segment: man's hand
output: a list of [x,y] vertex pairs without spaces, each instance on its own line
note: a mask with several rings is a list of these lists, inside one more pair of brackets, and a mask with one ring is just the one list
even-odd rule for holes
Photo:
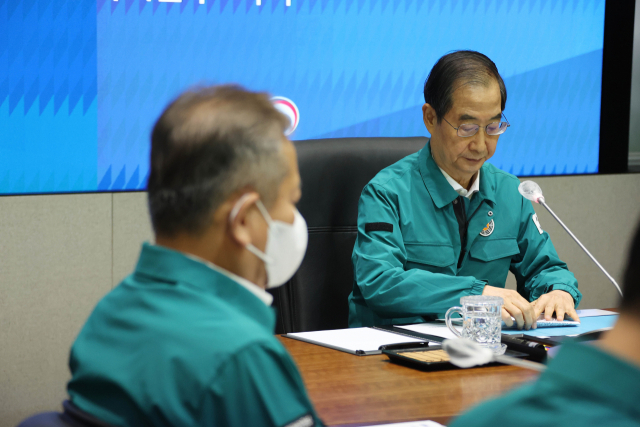
[[502,319],[508,327],[513,326],[514,322],[511,317],[515,319],[518,329],[525,329],[536,328],[536,322],[537,316],[535,314],[533,305],[523,298],[517,291],[494,287],[486,285],[481,295],[490,296],[498,296],[503,298],[504,302],[502,310]]
[[574,320],[579,322],[580,320],[575,310],[573,297],[567,292],[560,290],[554,290],[546,294],[544,294],[538,299],[531,303],[534,308],[536,320],[540,314],[544,312],[545,318],[547,321],[551,320],[554,312],[556,313],[556,318],[561,321],[564,320],[565,314],[569,315]]

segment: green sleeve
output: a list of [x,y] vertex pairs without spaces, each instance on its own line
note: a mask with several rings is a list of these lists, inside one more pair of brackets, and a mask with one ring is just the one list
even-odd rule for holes
[[533,219],[535,212],[527,199],[521,198],[522,204],[518,243],[521,253],[512,259],[510,269],[515,276],[517,281],[518,292],[530,301],[534,301],[549,291],[552,285],[554,290],[563,290],[571,294],[577,307],[582,297],[578,287],[577,281],[564,262],[560,260],[547,232],[540,233]]
[[283,427],[297,421],[296,426],[323,426],[314,409],[306,393],[302,379],[293,361],[284,348],[266,342],[252,344],[231,356],[219,369],[205,397],[201,426],[222,426]]
[[[450,307],[458,305],[460,297],[481,294],[486,283],[470,276],[454,276],[417,269],[405,270],[407,256],[400,227],[400,217],[397,196],[389,193],[379,186],[370,184],[364,188],[359,201],[358,214],[358,234],[353,253],[354,277],[367,306],[379,316],[386,318],[417,316],[447,312]],[[365,232],[365,223],[392,223],[393,231],[373,231]]]

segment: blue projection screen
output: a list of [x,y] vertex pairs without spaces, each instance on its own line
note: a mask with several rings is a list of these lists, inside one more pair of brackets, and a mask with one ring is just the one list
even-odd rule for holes
[[183,90],[198,85],[233,83],[293,100],[299,111],[299,124],[291,139],[427,135],[421,118],[422,86],[429,71],[440,56],[455,49],[473,49],[487,54],[497,65],[509,90],[505,113],[512,126],[501,138],[492,164],[518,176],[596,173],[598,168],[605,0],[139,0],[0,0],[0,185],[0,194],[144,190],[148,174],[149,134],[154,122],[165,106]]

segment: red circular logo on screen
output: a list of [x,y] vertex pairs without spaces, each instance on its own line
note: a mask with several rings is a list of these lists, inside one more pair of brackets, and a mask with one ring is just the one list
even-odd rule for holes
[[298,126],[300,117],[298,108],[294,102],[287,98],[278,96],[270,98],[275,107],[282,113],[289,118],[290,126],[286,129],[285,134],[287,136],[293,133]]

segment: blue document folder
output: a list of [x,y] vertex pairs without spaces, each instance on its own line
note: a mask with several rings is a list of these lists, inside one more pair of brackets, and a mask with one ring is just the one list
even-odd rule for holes
[[530,336],[543,337],[572,336],[579,335],[597,330],[613,327],[618,318],[618,315],[611,315],[609,316],[603,316],[587,317],[581,318],[581,323],[579,326],[561,327],[545,328],[531,329],[527,331],[523,330],[503,330],[502,334],[518,335],[523,333]]

